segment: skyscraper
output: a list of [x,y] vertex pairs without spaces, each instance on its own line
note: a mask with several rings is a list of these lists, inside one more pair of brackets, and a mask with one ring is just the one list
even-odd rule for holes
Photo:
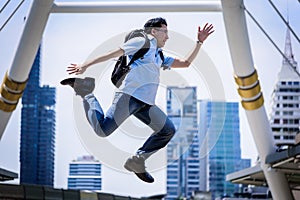
[[102,188],[101,164],[99,161],[95,160],[93,156],[83,156],[77,158],[79,159],[72,161],[69,165],[68,188],[69,189],[90,190],[101,190]]
[[200,165],[200,190],[205,191],[210,191],[213,199],[228,195],[233,196],[234,192],[238,192],[238,186],[226,181],[226,175],[230,173],[250,166],[250,159],[241,159],[240,139],[239,120],[239,105],[235,102],[228,102],[206,101],[204,100],[199,102],[200,104],[200,120],[199,125],[200,145],[200,158],[201,156]]
[[278,75],[277,82],[273,91],[272,98],[270,118],[270,123],[274,137],[275,143],[279,146],[284,145],[295,144],[295,136],[299,131],[300,109],[300,75],[297,68],[297,63],[294,58],[291,41],[289,29],[287,29],[286,36],[285,46],[285,50],[284,54],[286,58],[283,58],[281,70]]
[[30,73],[28,82],[22,98],[21,125],[20,163],[20,183],[36,184],[40,185],[53,186],[54,172],[54,153],[55,131],[55,88],[47,86],[40,87],[40,70],[41,48],[39,48]]
[[166,199],[175,199],[179,197],[185,197],[189,198],[194,190],[199,190],[199,146],[197,124],[197,96],[196,87],[186,87],[182,88],[176,87],[167,87],[167,113],[171,120],[173,121],[177,131],[173,139],[169,143],[167,147],[167,160],[168,164],[167,171],[167,195]]

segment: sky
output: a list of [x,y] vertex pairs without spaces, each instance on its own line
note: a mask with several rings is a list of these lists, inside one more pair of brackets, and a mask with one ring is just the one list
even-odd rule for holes
[[[186,50],[186,55],[192,47],[189,42],[196,40],[197,25],[203,26],[207,22],[214,24],[215,31],[207,40],[200,50],[213,64],[217,72],[215,76],[221,81],[226,101],[232,101],[239,102],[239,98],[233,78],[234,73],[231,60],[224,26],[222,13],[218,12],[190,13],[133,13],[51,14],[44,32],[42,43],[41,78],[41,84],[55,87],[57,92],[56,117],[55,181],[54,186],[58,188],[67,188],[67,182],[68,164],[79,156],[85,155],[93,152],[82,139],[84,135],[81,126],[87,126],[87,134],[91,131],[80,113],[82,108],[77,97],[75,97],[72,90],[59,84],[60,80],[68,76],[65,70],[67,65],[71,63],[81,63],[101,52],[111,49],[121,34],[129,30],[142,27],[145,22],[150,18],[161,16],[167,19],[169,31],[174,38],[170,37],[167,43],[175,44],[180,36],[183,41],[187,41],[183,49],[178,49],[179,52]],[[265,100],[265,107],[268,114],[270,109],[270,103],[272,92],[282,61],[282,57],[246,13],[247,26],[253,58],[258,74]],[[157,181],[150,185],[140,181],[133,175],[114,167],[104,165],[103,174],[103,191],[122,195],[143,196],[165,193],[165,172],[163,168],[152,173]],[[0,76],[2,80],[5,73],[10,67],[24,26],[24,18],[28,13],[31,1],[26,1],[0,33]],[[0,142],[0,167],[19,173],[19,159],[21,103],[19,103],[17,109],[13,112]],[[267,0],[244,0],[245,7],[249,10],[283,52],[285,37],[287,28]],[[107,78],[109,71],[109,64],[105,63],[105,68],[101,69],[96,66],[86,74],[97,74],[97,78],[95,94],[98,98],[106,111],[111,101],[113,88]],[[257,151],[247,121],[244,110],[240,107],[240,125],[242,158],[251,158],[254,165],[257,156]],[[296,0],[272,0],[284,17],[288,16],[290,25],[296,33],[300,33],[299,19],[300,15],[300,3]],[[216,77],[203,77],[192,70],[182,70],[174,71],[183,77],[190,86],[198,86],[198,99],[206,99],[213,96],[214,91],[209,91],[209,86],[205,86],[205,79],[211,79]],[[0,24],[2,25],[9,15],[17,5],[18,1],[12,1],[6,9],[0,13]],[[138,146],[130,141],[124,141],[113,145],[132,153]],[[292,46],[296,61],[300,61],[300,45],[291,34]],[[99,155],[111,155],[108,149],[99,147]],[[116,134],[106,140],[112,143],[118,138],[120,134]],[[164,109],[164,102],[158,99],[157,104]],[[174,50],[174,54],[182,55]],[[5,2],[0,2],[1,8]],[[104,69],[104,73],[98,73]],[[202,80],[198,83],[198,78]],[[103,144],[99,141],[99,146]]]

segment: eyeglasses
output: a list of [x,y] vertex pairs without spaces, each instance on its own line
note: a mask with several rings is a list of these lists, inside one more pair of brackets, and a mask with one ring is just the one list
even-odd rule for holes
[[168,34],[168,30],[164,29],[155,28],[155,30],[163,32],[166,34]]

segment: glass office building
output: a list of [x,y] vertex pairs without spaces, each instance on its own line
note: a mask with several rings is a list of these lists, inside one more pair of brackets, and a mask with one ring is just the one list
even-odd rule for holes
[[226,175],[233,172],[243,169],[250,166],[250,159],[241,159],[240,137],[239,116],[239,106],[237,102],[228,102],[206,101],[199,101],[200,109],[199,133],[201,146],[200,149],[200,180],[201,178],[200,187],[200,191],[210,191],[213,199],[220,197],[229,196],[233,197],[234,193],[239,191],[239,186],[226,181]]
[[199,190],[199,180],[200,176],[199,165],[199,147],[197,123],[197,96],[196,87],[167,87],[167,113],[171,120],[173,121],[177,131],[175,135],[169,143],[167,147],[167,160],[168,164],[167,169],[167,194],[166,199],[175,199],[181,197],[191,198],[192,191]]
[[47,86],[40,86],[40,70],[41,48],[39,48],[30,73],[28,82],[22,98],[21,123],[20,166],[20,183],[34,184],[50,186],[53,186],[54,174],[54,159],[55,129],[55,119],[56,115],[55,108],[55,102],[56,92],[55,88]]
[[79,159],[72,161],[69,165],[68,188],[68,189],[89,190],[95,191],[96,190],[101,190],[102,188],[101,164],[99,161],[95,160],[93,156],[83,156],[77,158]]

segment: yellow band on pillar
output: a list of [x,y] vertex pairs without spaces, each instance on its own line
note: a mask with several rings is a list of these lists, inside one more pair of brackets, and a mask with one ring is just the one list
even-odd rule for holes
[[263,94],[262,96],[261,89],[258,79],[257,71],[254,69],[253,73],[247,76],[242,77],[240,76],[235,76],[235,81],[238,86],[238,92],[242,99],[241,103],[245,110],[254,110],[259,108],[263,105],[264,101]]
[[2,110],[6,112],[12,112],[17,106],[17,104],[22,95],[24,90],[26,86],[27,80],[23,82],[19,82],[15,81],[8,77],[8,73],[6,72],[3,82],[0,89],[0,96],[1,94],[0,103],[0,110]]
[[259,82],[258,80],[257,82],[253,87],[245,89],[243,88],[238,88],[238,91],[239,95],[243,98],[251,98],[256,96],[260,93],[261,89]]
[[261,92],[261,96],[260,94],[256,99],[250,101],[244,100],[241,101],[243,107],[247,110],[255,110],[259,108],[263,105],[264,101],[264,99],[262,94]]
[[8,73],[6,72],[3,82],[3,85],[4,83],[6,87],[14,91],[22,91],[24,90],[26,86],[27,80],[23,82],[18,82],[13,80],[8,77]]
[[241,76],[236,76],[234,77],[235,79],[236,84],[239,86],[249,86],[255,83],[258,79],[257,71],[255,69],[254,72],[248,76],[240,77]]
[[24,92],[18,93],[12,92],[7,89],[4,85],[3,83],[0,89],[0,93],[3,98],[10,101],[18,101],[19,97],[20,99],[21,97],[23,93]]
[[17,105],[18,102],[14,103],[16,104],[11,104],[7,102],[6,102],[2,99],[0,99],[0,110],[4,111],[5,112],[11,112],[16,109]]

